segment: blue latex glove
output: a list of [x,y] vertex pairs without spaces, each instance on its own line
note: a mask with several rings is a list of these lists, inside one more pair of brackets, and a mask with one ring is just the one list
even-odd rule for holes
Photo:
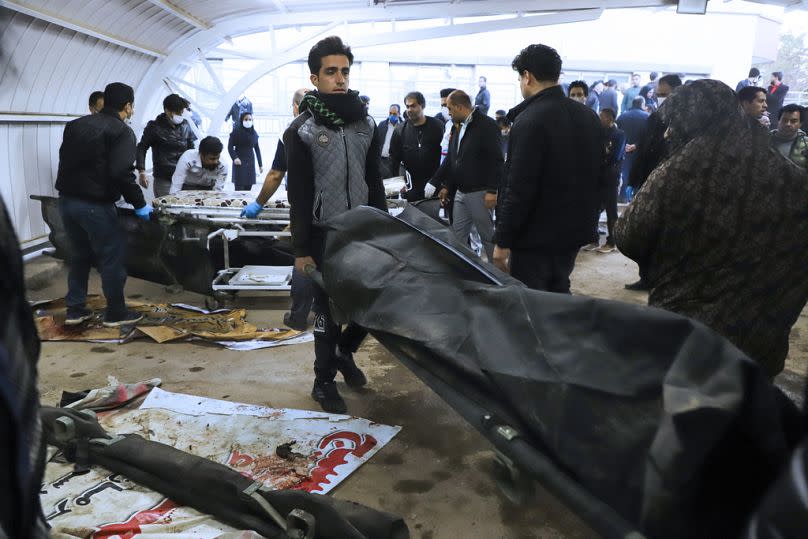
[[240,217],[246,217],[250,219],[255,219],[263,208],[264,207],[255,201],[253,201],[246,206],[241,212]]
[[152,206],[148,204],[140,208],[135,210],[136,216],[146,221],[150,221],[150,215],[154,210]]
[[626,191],[626,196],[628,201],[630,201],[633,199],[634,193],[634,188],[631,186],[627,186]]

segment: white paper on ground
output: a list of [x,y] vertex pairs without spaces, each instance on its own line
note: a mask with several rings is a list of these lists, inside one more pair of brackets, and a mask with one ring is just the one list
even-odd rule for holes
[[242,341],[218,341],[216,342],[230,350],[237,351],[247,351],[288,345],[303,344],[301,343],[312,342],[314,339],[312,332],[307,332],[300,335],[286,339],[273,341],[258,340]]

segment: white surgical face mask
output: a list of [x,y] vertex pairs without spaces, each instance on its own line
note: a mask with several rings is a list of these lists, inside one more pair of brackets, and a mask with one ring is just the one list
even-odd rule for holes
[[448,107],[445,107],[445,106],[440,109],[442,115],[447,118],[449,117],[449,112]]
[[667,96],[658,96],[657,99],[658,106],[661,106],[667,98]]
[[176,125],[182,124],[181,123],[186,120],[180,115],[176,114],[175,114],[171,116],[171,121]]
[[243,120],[243,126],[248,129],[252,127],[253,125],[253,121],[249,120],[245,120],[244,122]]
[[584,96],[577,96],[572,98],[570,98],[582,104],[586,104],[586,99],[588,99]]

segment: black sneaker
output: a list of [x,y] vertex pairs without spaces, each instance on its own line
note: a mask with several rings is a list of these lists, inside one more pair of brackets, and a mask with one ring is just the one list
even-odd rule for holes
[[361,388],[367,384],[367,380],[362,370],[358,368],[353,358],[353,354],[349,352],[344,352],[337,348],[336,353],[336,363],[337,369],[343,376],[346,384],[353,389]]
[[103,326],[108,327],[118,327],[129,324],[133,324],[143,319],[145,315],[132,311],[127,311],[121,316],[112,318],[108,316],[104,316]]
[[348,410],[345,402],[340,395],[337,389],[335,381],[320,381],[315,379],[311,395],[313,399],[319,403],[324,411],[337,414],[345,414]]
[[283,321],[286,326],[292,329],[300,331],[306,331],[308,328],[307,320],[299,321],[291,317],[291,312],[284,313]]
[[628,290],[639,291],[647,291],[651,288],[645,280],[641,279],[636,282],[624,285],[624,288]]
[[89,309],[82,307],[73,307],[67,309],[67,315],[64,324],[68,326],[78,325],[90,319],[93,315],[93,311]]

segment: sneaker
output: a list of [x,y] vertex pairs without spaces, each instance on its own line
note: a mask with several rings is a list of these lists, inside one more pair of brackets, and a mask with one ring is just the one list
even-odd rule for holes
[[67,313],[64,325],[69,326],[78,325],[92,318],[93,314],[92,310],[82,307],[73,307],[67,309]]
[[306,331],[308,328],[307,320],[303,320],[302,322],[292,318],[291,312],[286,312],[283,317],[283,321],[286,326],[292,329],[300,331]]
[[646,291],[650,290],[650,287],[646,281],[641,279],[636,282],[624,285],[624,288],[628,290],[641,291]]
[[356,364],[353,358],[353,354],[349,352],[344,352],[337,348],[336,355],[337,370],[343,375],[346,385],[353,389],[361,388],[367,384],[367,379],[363,372]]
[[322,381],[315,379],[311,395],[314,400],[318,402],[324,411],[337,414],[345,414],[347,411],[347,406],[338,391],[335,381]]
[[596,249],[596,252],[601,253],[610,253],[616,251],[616,248],[614,244],[606,243],[604,245]]
[[582,251],[594,251],[600,247],[599,243],[595,242],[586,245],[581,248]]
[[127,311],[120,317],[110,318],[106,315],[103,322],[103,326],[108,327],[119,327],[124,325],[133,324],[143,319],[145,315],[132,311]]

